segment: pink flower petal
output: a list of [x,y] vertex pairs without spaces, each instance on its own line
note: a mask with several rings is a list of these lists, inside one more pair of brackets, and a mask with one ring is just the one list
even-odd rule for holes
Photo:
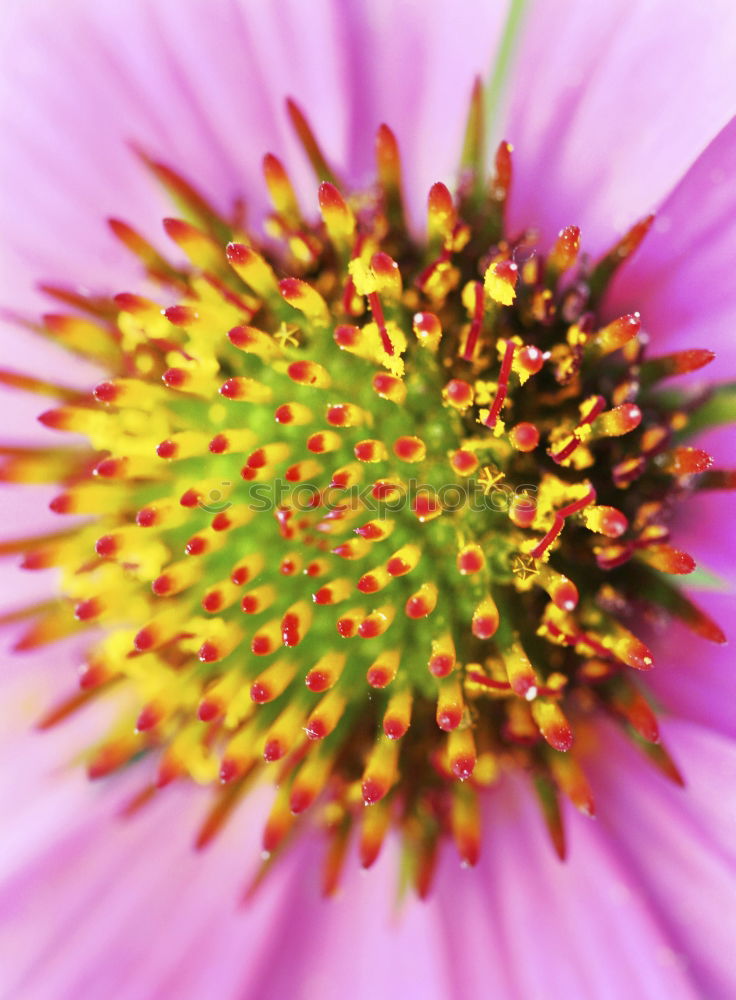
[[716,645],[693,634],[678,623],[670,623],[651,643],[655,658],[655,668],[647,677],[647,686],[665,709],[714,730],[736,736],[736,719],[733,708],[736,698],[736,672],[733,668],[733,643],[736,639],[732,625],[736,611],[736,597],[732,594],[688,589],[688,595],[722,627],[731,640],[729,645]]
[[[684,791],[658,775],[638,755],[611,732],[605,736],[611,741],[610,752],[597,756],[592,775],[599,803],[600,821],[617,844],[619,857],[639,886],[646,892],[670,938],[672,948],[697,986],[697,996],[717,1000],[732,998],[736,982],[732,957],[734,918],[733,900],[736,889],[733,790],[736,779],[736,743],[690,723],[672,720],[664,728],[664,737],[683,770],[688,785]],[[633,781],[631,768],[639,768]]]
[[551,241],[563,225],[580,225],[584,248],[595,255],[607,249],[633,222],[659,204],[734,111],[733,91],[736,77],[732,40],[736,25],[736,8],[727,0],[696,6],[659,0],[646,3],[576,0],[561,6],[551,0],[540,0],[528,9],[518,57],[509,84],[510,100],[501,127],[516,149],[516,177],[511,206],[513,226],[540,226],[544,240]]
[[260,162],[265,151],[283,155],[312,212],[316,211],[316,186],[287,121],[283,103],[290,94],[304,107],[329,158],[346,170],[352,184],[372,177],[374,130],[384,119],[396,130],[406,161],[411,208],[422,216],[430,183],[454,177],[473,77],[487,71],[503,18],[504,8],[475,0],[458,8],[451,0],[436,0],[428,5],[319,0],[271,5],[235,0],[206,6],[193,0],[132,0],[124,4],[100,4],[87,0],[68,0],[61,18],[52,0],[17,6],[0,42],[4,68],[0,82],[0,123],[7,138],[0,160],[6,192],[0,212],[7,257],[0,300],[27,309],[40,300],[30,294],[30,284],[41,276],[83,282],[94,288],[118,291],[138,273],[106,232],[103,219],[120,215],[161,242],[160,221],[169,205],[124,143],[133,141],[173,165],[198,184],[222,211],[228,211],[234,198],[245,195],[257,221],[266,203]]
[[694,347],[713,349],[718,357],[705,372],[707,378],[732,378],[736,364],[736,295],[733,278],[733,249],[736,236],[736,194],[732,181],[736,168],[736,119],[732,119],[710,144],[683,178],[661,208],[654,226],[636,256],[622,268],[612,286],[605,306],[610,312],[619,314],[629,311],[633,304],[641,312],[644,328],[651,336],[653,351],[662,353]]
[[[570,841],[570,857],[562,864],[554,854],[530,791],[519,782],[510,780],[490,795],[486,814],[489,826],[478,871],[458,873],[452,856],[442,865],[435,902],[455,929],[449,932],[458,998],[482,996],[490,981],[498,985],[498,995],[523,1000],[533,997],[565,996],[615,1000],[623,996],[657,1000],[663,996],[694,999],[699,995],[678,963],[672,961],[671,943],[656,914],[650,908],[636,878],[618,858],[609,837],[594,822],[569,809],[565,815]],[[466,897],[469,901],[469,912],[484,930],[481,940],[465,914]]]

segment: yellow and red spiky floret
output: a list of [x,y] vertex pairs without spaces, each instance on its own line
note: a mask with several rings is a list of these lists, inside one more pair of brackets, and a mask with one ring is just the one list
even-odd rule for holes
[[[54,535],[12,543],[30,568],[58,567],[66,599],[38,609],[20,647],[44,644],[83,626],[103,627],[81,672],[82,693],[48,713],[49,725],[87,699],[125,683],[136,705],[90,755],[89,772],[98,777],[146,752],[158,756],[158,786],[183,778],[225,785],[199,839],[207,842],[257,775],[271,775],[280,787],[264,835],[265,850],[276,851],[301,815],[311,809],[331,836],[325,887],[334,887],[350,828],[360,825],[360,857],[369,866],[393,822],[412,843],[416,885],[426,891],[439,836],[451,834],[465,863],[475,863],[480,845],[479,791],[509,766],[531,774],[557,849],[565,849],[556,797],[560,792],[587,814],[595,810],[574,738],[596,712],[608,711],[641,740],[658,743],[657,721],[631,672],[652,668],[652,655],[629,625],[642,608],[673,615],[714,642],[724,641],[719,628],[666,579],[695,565],[669,544],[666,520],[674,498],[699,485],[721,486],[706,454],[678,443],[688,417],[656,392],[660,378],[701,367],[711,356],[702,350],[646,360],[636,313],[603,325],[596,317],[596,299],[618,263],[633,251],[647,228],[640,225],[592,270],[578,263],[579,230],[566,228],[546,257],[526,233],[512,240],[504,228],[504,207],[511,180],[511,148],[502,143],[489,186],[467,176],[456,199],[442,183],[430,190],[427,242],[416,242],[404,224],[398,145],[386,125],[377,136],[378,188],[357,196],[339,187],[299,110],[289,110],[320,178],[318,218],[302,214],[284,168],[272,155],[263,162],[274,209],[266,224],[268,245],[224,220],[173,171],[149,160],[149,166],[186,207],[191,220],[166,219],[165,229],[190,262],[176,268],[122,221],[110,226],[161,287],[161,302],[126,293],[110,301],[55,294],[90,315],[48,315],[43,328],[52,339],[107,366],[110,373],[88,396],[7,372],[4,382],[59,398],[40,419],[48,427],[87,436],[89,449],[4,450],[5,480],[61,482],[52,510],[85,518]],[[659,746],[653,758],[672,773],[670,760]]]

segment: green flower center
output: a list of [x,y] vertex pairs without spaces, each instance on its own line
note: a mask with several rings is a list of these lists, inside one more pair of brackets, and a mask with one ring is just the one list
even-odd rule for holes
[[[602,324],[596,310],[608,278],[644,237],[648,223],[638,225],[597,265],[579,258],[579,230],[567,227],[552,248],[538,248],[532,234],[509,235],[503,217],[511,180],[510,147],[501,144],[490,183],[466,176],[456,198],[440,183],[429,191],[427,239],[413,238],[404,220],[398,147],[388,127],[378,130],[376,189],[347,196],[340,192],[301,114],[291,111],[321,178],[318,219],[303,215],[282,165],[270,155],[263,165],[274,208],[266,223],[267,243],[220,217],[170,168],[149,163],[194,220],[166,219],[165,230],[189,259],[186,267],[170,263],[124,222],[112,221],[113,232],[142,260],[164,301],[124,293],[113,300],[72,299],[93,316],[49,315],[45,328],[64,344],[108,366],[111,375],[88,397],[70,398],[41,417],[46,426],[87,435],[90,449],[65,453],[53,475],[65,485],[51,508],[86,520],[30,546],[27,567],[61,567],[66,621],[103,626],[81,675],[84,698],[121,690],[131,708],[90,756],[89,773],[98,777],[145,754],[157,756],[157,786],[178,779],[223,786],[202,835],[206,841],[254,781],[268,777],[278,786],[263,845],[274,853],[307,809],[331,835],[325,886],[333,886],[350,830],[358,825],[361,859],[370,865],[392,823],[403,829],[419,890],[426,890],[437,842],[449,831],[465,863],[477,859],[480,837],[479,793],[509,767],[531,774],[558,851],[564,850],[556,795],[561,792],[588,814],[595,808],[582,763],[596,713],[613,713],[664,769],[675,770],[659,742],[655,717],[632,673],[652,667],[651,652],[630,628],[637,594],[718,642],[722,633],[666,579],[693,569],[691,557],[670,547],[666,522],[674,498],[695,486],[711,459],[675,440],[688,418],[656,392],[660,378],[702,366],[712,355],[702,350],[646,360],[637,313]],[[47,640],[54,628],[45,617],[25,643]],[[16,464],[16,479],[31,478],[29,458]]]

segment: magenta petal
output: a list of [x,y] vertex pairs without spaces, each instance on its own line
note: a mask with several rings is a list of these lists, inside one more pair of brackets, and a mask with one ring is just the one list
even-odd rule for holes
[[736,780],[736,743],[690,723],[673,720],[664,726],[664,738],[684,773],[688,788],[684,791],[649,768],[640,755],[612,732],[606,734],[609,752],[598,756],[592,772],[602,826],[618,844],[617,853],[638,887],[651,900],[670,939],[670,950],[661,953],[661,960],[674,968],[683,967],[696,985],[696,995],[711,1000],[730,1000],[736,987],[732,946],[735,927],[733,900],[736,893],[736,853],[734,849],[733,791]]
[[[662,996],[693,1000],[698,996],[684,971],[668,959],[672,945],[633,873],[617,858],[614,846],[596,823],[571,810],[566,810],[571,855],[563,864],[555,856],[530,791],[521,782],[509,780],[490,795],[486,817],[488,828],[481,861],[476,871],[457,873],[455,857],[448,857],[440,872],[436,894],[437,903],[455,929],[448,932],[448,954],[456,971],[456,992],[449,995],[463,1000],[483,995],[491,976],[500,997],[585,997],[615,1000],[623,996],[660,1000]],[[465,913],[466,900],[480,927],[486,928],[481,939]]]
[[678,623],[672,623],[651,643],[655,656],[655,668],[647,677],[647,685],[664,708],[694,722],[736,737],[736,718],[733,708],[736,698],[736,672],[733,665],[734,656],[733,645],[736,639],[733,628],[736,611],[736,599],[735,595],[687,589],[689,596],[721,626],[730,640],[730,645],[716,645],[694,635]]
[[6,140],[0,153],[3,190],[0,219],[7,256],[0,284],[0,302],[31,309],[40,305],[29,289],[40,276],[86,283],[89,287],[118,291],[137,273],[104,229],[105,216],[122,216],[161,243],[160,222],[168,203],[125,145],[132,140],[194,180],[222,211],[228,211],[235,196],[245,196],[255,221],[263,214],[266,201],[260,161],[266,151],[282,155],[313,212],[317,187],[284,113],[285,97],[294,96],[307,113],[328,157],[357,184],[371,173],[375,128],[385,120],[397,133],[407,167],[409,202],[416,218],[423,214],[430,183],[454,178],[473,78],[487,71],[503,20],[503,7],[475,0],[462,6],[443,0],[424,5],[320,0],[264,4],[233,0],[208,5],[192,0],[131,0],[125,4],[69,0],[60,18],[52,0],[17,5],[1,39],[0,118]]
[[733,278],[733,249],[736,236],[736,192],[732,180],[736,170],[736,119],[733,119],[708,146],[660,209],[655,224],[638,253],[614,280],[605,305],[609,312],[621,314],[634,307],[641,312],[644,328],[651,336],[653,351],[659,353],[694,347],[707,348],[716,352],[716,360],[706,369],[708,378],[732,378],[736,364],[736,291]]
[[736,27],[736,7],[727,0],[697,6],[658,0],[648,3],[622,3],[617,0],[572,0],[563,5],[544,1],[529,5],[518,58],[509,83],[510,101],[501,129],[517,150],[511,218],[514,227],[540,226],[544,240],[552,240],[563,225],[580,225],[585,249],[598,255],[636,220],[662,201],[706,145],[733,114],[736,77],[732,40]]

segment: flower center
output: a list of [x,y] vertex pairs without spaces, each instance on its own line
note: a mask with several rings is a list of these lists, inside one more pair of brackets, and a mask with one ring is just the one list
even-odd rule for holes
[[[206,841],[257,777],[271,776],[278,788],[263,840],[272,853],[308,808],[333,838],[325,878],[333,886],[351,827],[358,825],[362,864],[371,865],[391,824],[403,829],[420,891],[427,887],[438,839],[449,831],[465,863],[477,860],[480,832],[479,792],[507,768],[530,772],[558,850],[563,850],[557,793],[594,812],[575,737],[599,711],[621,719],[666,770],[674,768],[658,741],[656,719],[632,674],[653,667],[652,654],[630,628],[639,594],[718,642],[719,629],[668,582],[666,575],[688,573],[695,563],[669,544],[666,521],[673,503],[711,463],[707,455],[674,440],[688,418],[656,392],[660,378],[693,370],[711,359],[707,350],[647,359],[638,313],[603,323],[596,313],[607,280],[647,233],[641,223],[594,267],[579,257],[579,230],[570,225],[545,253],[530,232],[512,238],[503,222],[512,169],[509,145],[500,146],[489,186],[468,175],[455,198],[440,182],[429,193],[427,239],[416,240],[405,225],[398,146],[385,125],[377,136],[378,185],[351,196],[341,192],[299,111],[291,114],[321,177],[318,220],[303,216],[281,163],[267,155],[264,172],[274,208],[266,223],[267,243],[223,220],[175,172],[149,163],[195,220],[165,219],[166,232],[189,259],[185,266],[169,263],[126,223],[112,221],[113,232],[140,258],[169,305],[127,292],[110,301],[65,297],[94,316],[49,315],[45,326],[64,344],[108,366],[111,374],[89,397],[70,398],[40,418],[49,427],[87,435],[91,448],[59,461],[64,490],[51,504],[54,511],[87,519],[30,546],[26,567],[58,566],[78,623],[105,627],[82,671],[83,698],[125,688],[136,706],[91,754],[89,773],[99,777],[147,752],[157,756],[157,786],[182,778],[225,784],[201,835]],[[71,702],[48,715],[47,724],[65,714]]]

